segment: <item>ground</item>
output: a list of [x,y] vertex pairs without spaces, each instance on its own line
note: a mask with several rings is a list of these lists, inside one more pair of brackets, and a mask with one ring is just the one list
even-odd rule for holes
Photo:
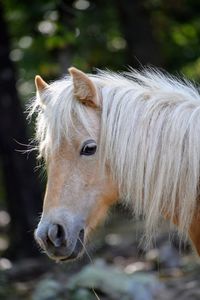
[[200,299],[200,266],[198,257],[187,244],[183,247],[179,242],[176,234],[174,233],[169,236],[169,230],[165,223],[160,229],[153,247],[146,250],[141,242],[142,230],[142,221],[136,223],[128,213],[118,209],[115,209],[112,215],[103,227],[94,234],[87,248],[88,254],[81,259],[75,262],[67,264],[63,264],[51,262],[44,254],[37,260],[30,259],[23,260],[13,263],[3,258],[0,259],[0,299],[9,300],[87,300],[99,299],[104,300],[130,300],[169,300],[173,299],[180,300],[191,300]]

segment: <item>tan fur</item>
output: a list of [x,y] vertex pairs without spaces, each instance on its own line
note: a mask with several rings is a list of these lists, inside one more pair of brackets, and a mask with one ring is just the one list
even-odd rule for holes
[[36,89],[41,92],[42,91],[49,86],[48,85],[41,77],[42,76],[36,75],[35,77],[35,81]]
[[[195,214],[194,214],[190,225],[189,232],[189,236],[192,242],[192,243],[196,250],[199,256],[200,256],[200,225],[199,227],[200,221],[200,207],[197,207]],[[176,216],[174,216],[172,220],[174,224],[178,227],[179,227],[179,217],[177,213]],[[171,219],[171,217],[168,213],[164,213],[163,216],[167,219]]]
[[[200,214],[198,210],[198,214],[197,212],[193,217],[192,222],[190,226],[189,233],[190,238],[192,241],[199,256],[200,256]],[[198,209],[199,211],[199,208]]]
[[87,221],[88,231],[88,235],[90,231],[96,228],[98,224],[102,223],[102,222],[106,217],[109,210],[112,205],[116,204],[119,198],[117,189],[113,185],[111,181],[109,185],[108,184],[108,189],[104,191],[105,195],[97,202],[97,204],[92,211],[89,216]]
[[[200,232],[199,228],[200,220],[200,208],[198,207],[197,206],[195,214],[193,216],[189,229],[189,236],[199,256],[200,256]],[[173,223],[177,226],[179,227],[179,218],[177,213],[176,216],[173,217]],[[164,216],[168,219],[169,219],[169,216],[167,215]]]
[[[118,192],[117,188],[112,181],[109,174],[109,170],[102,178],[101,169],[98,163],[97,157],[88,160],[88,158],[80,157],[79,153],[80,143],[80,137],[83,133],[80,128],[80,132],[74,132],[73,139],[70,144],[64,140],[59,148],[50,156],[48,166],[48,181],[44,200],[43,211],[43,216],[48,215],[50,211],[61,207],[70,213],[70,215],[75,215],[79,214],[84,215],[86,227],[86,239],[92,230],[100,223],[104,220],[109,209],[118,199]],[[85,193],[89,197],[81,197],[85,195]],[[91,199],[90,194],[93,195]]]
[[95,108],[98,108],[99,106],[99,101],[97,92],[95,86],[88,76],[81,71],[73,67],[71,67],[70,69],[69,67],[69,72],[71,75],[73,79],[74,89],[74,94],[77,99],[85,105]]

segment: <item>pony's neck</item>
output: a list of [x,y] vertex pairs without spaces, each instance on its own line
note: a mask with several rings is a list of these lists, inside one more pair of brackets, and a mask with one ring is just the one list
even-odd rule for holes
[[189,235],[198,254],[200,257],[200,225],[199,227],[200,221],[200,215],[199,210],[198,208],[198,213],[195,213],[193,217],[189,231]]
[[[200,99],[198,93],[190,86],[171,79],[169,80],[163,76],[159,77],[150,77],[140,78],[140,83],[133,81],[132,85],[123,79],[118,87],[116,84],[108,86],[102,91],[103,99],[101,138],[105,156],[110,165],[112,174],[119,187],[121,197],[126,199],[133,204],[134,213],[138,216],[144,214],[146,221],[146,228],[150,237],[157,227],[160,214],[166,210],[171,216],[175,215],[178,208],[180,218],[179,227],[182,234],[188,232],[196,207],[200,173]],[[141,80],[145,80],[143,86]]]

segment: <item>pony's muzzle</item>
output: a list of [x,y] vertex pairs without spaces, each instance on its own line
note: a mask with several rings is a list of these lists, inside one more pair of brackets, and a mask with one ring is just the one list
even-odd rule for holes
[[59,248],[63,246],[66,246],[66,237],[64,229],[60,224],[51,224],[49,227],[47,235],[47,243],[51,243],[55,248]]
[[70,236],[66,229],[64,225],[55,223],[43,224],[41,222],[35,232],[35,239],[42,249],[46,252],[49,257],[53,259],[62,261],[71,259],[75,259],[81,252],[83,248],[84,238],[84,229],[82,228],[75,232]]

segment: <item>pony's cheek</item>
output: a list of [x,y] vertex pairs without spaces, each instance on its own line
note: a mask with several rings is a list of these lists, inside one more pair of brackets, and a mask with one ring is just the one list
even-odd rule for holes
[[115,190],[113,192],[106,196],[105,196],[98,200],[97,201],[95,204],[95,206],[91,211],[87,219],[86,224],[86,231],[89,236],[90,232],[90,231],[94,230],[96,227],[104,221],[106,217],[110,207],[117,203],[118,199],[118,195]]

